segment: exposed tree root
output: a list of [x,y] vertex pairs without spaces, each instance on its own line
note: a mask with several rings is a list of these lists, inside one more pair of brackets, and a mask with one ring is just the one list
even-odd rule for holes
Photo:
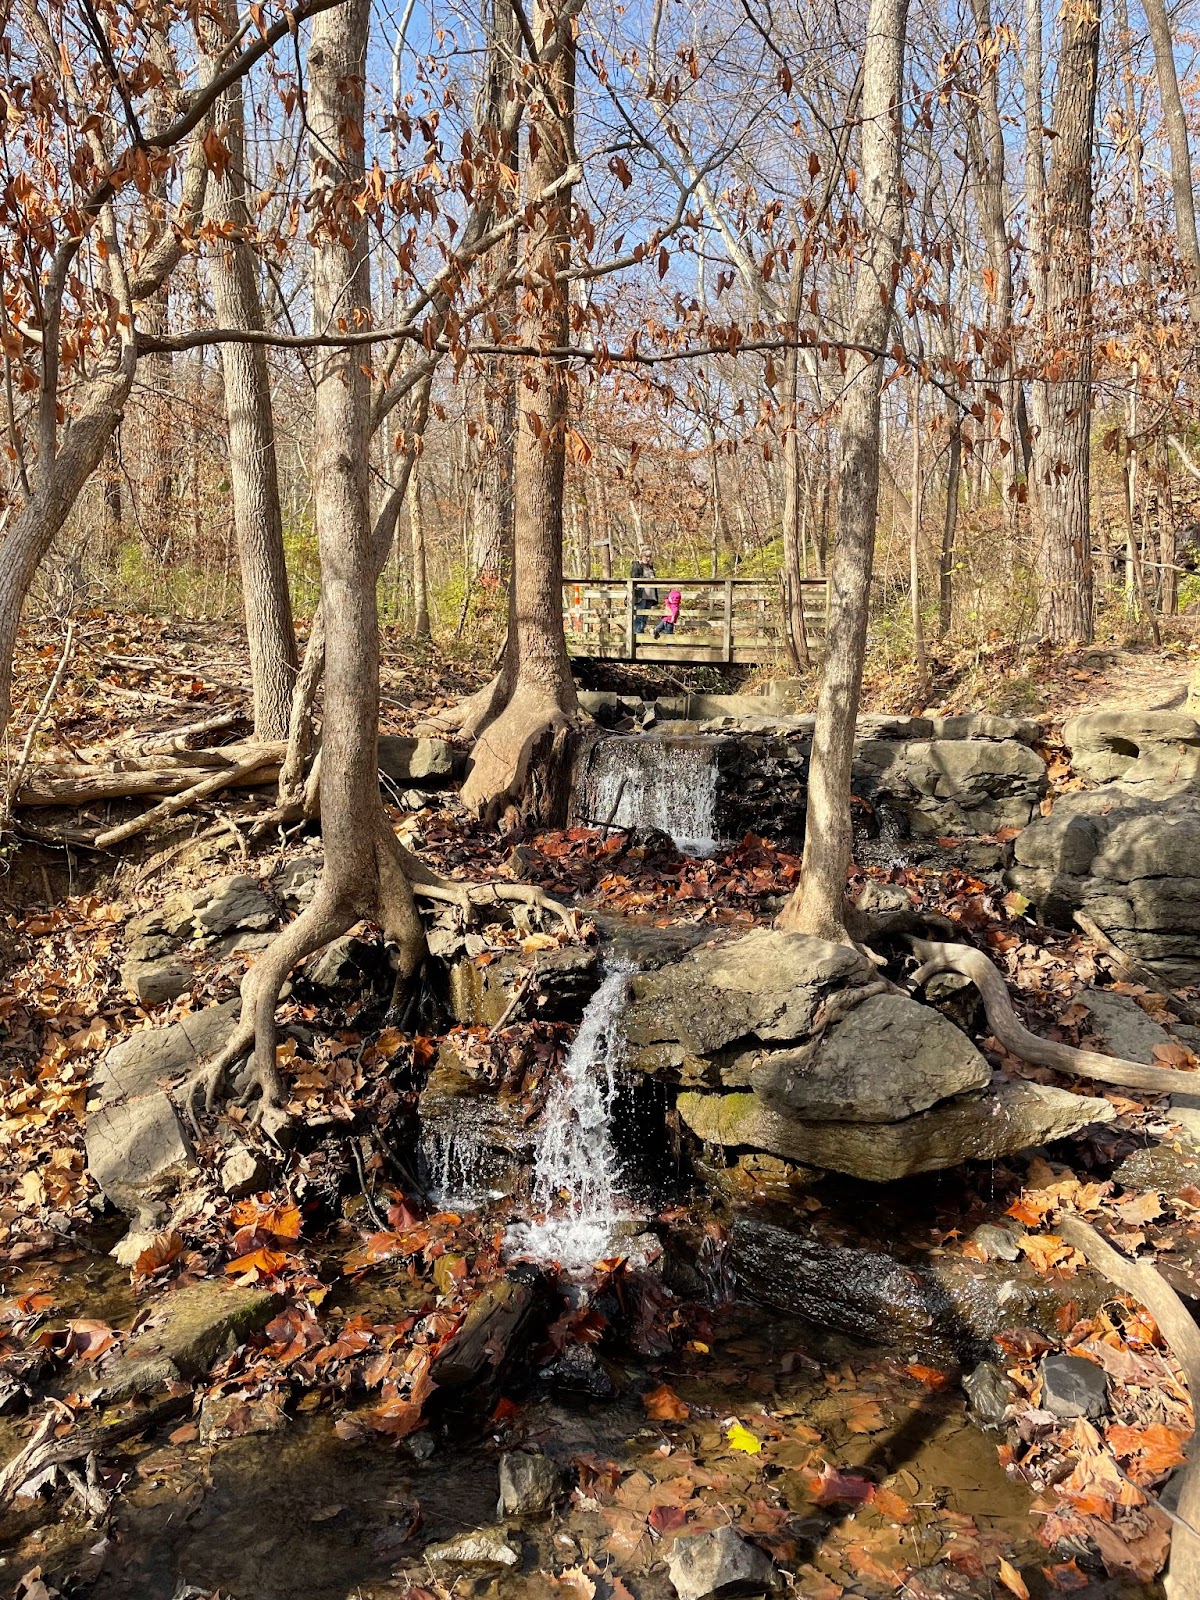
[[[1184,1373],[1193,1406],[1200,1416],[1200,1330],[1184,1303],[1150,1261],[1133,1261],[1119,1252],[1076,1212],[1060,1212],[1055,1226],[1060,1237],[1086,1257],[1090,1265],[1120,1289],[1137,1299],[1150,1313]],[[1200,1459],[1194,1453],[1177,1480],[1176,1512],[1166,1511],[1174,1526],[1165,1591],[1170,1600],[1194,1600],[1200,1593]]]
[[[277,1027],[275,1014],[282,985],[295,966],[364,920],[377,922],[389,947],[395,982],[394,1006],[399,1004],[421,967],[426,953],[425,933],[416,905],[417,898],[455,906],[468,925],[485,906],[520,905],[557,918],[573,937],[577,932],[575,913],[533,885],[497,882],[473,884],[443,880],[398,843],[380,808],[376,837],[374,881],[341,886],[327,871],[311,903],[271,943],[245,973],[241,988],[242,1004],[238,1026],[226,1045],[175,1089],[182,1111],[194,1125],[201,1110],[212,1112],[231,1088],[268,1135],[278,1142],[289,1124],[284,1086],[276,1064]],[[249,1063],[238,1073],[233,1070],[249,1052]]]
[[484,726],[498,715],[506,692],[504,671],[495,674],[489,682],[454,706],[446,708],[424,722],[423,727],[434,733],[454,733],[473,741]]
[[539,688],[518,686],[498,716],[484,727],[474,742],[471,765],[461,796],[464,803],[487,823],[496,824],[508,813],[550,824],[565,820],[569,801],[574,744],[582,722],[581,714],[565,712],[552,694]]
[[1200,1076],[1079,1049],[1037,1036],[1027,1029],[1016,1016],[1003,976],[985,954],[967,945],[932,941],[910,936],[907,941],[922,964],[910,980],[917,987],[938,972],[955,972],[970,979],[981,995],[990,1031],[1005,1048],[1023,1060],[1078,1077],[1161,1094],[1173,1094],[1200,1088]]

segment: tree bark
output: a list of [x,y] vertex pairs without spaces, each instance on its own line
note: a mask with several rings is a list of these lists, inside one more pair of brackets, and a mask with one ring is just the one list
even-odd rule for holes
[[414,608],[413,629],[415,638],[427,640],[432,636],[428,592],[428,573],[422,493],[419,470],[415,461],[408,478],[407,497],[412,565],[413,604]]
[[1037,360],[1041,428],[1033,450],[1039,514],[1040,621],[1044,637],[1055,643],[1089,642],[1093,636],[1093,579],[1091,555],[1090,498],[1092,203],[1092,161],[1100,32],[1099,12],[1090,3],[1064,8],[1054,119],[1056,135],[1046,197],[1046,267],[1042,349]]
[[[513,562],[508,643],[499,681],[481,701],[471,768],[462,792],[464,803],[493,822],[512,808],[543,822],[562,820],[567,806],[571,734],[578,704],[565,643],[562,616],[562,563],[567,371],[561,359],[528,360],[518,380]],[[541,83],[528,112],[527,193],[545,198],[531,223],[525,256],[520,343],[537,349],[562,347],[569,339],[567,287],[560,277],[569,264],[571,191],[574,178],[573,145],[575,43],[573,22],[567,22],[569,34],[548,67],[543,59]],[[533,38],[546,41],[564,27],[560,0],[537,0],[530,19]]]
[[[227,342],[219,347],[228,435],[229,468],[250,663],[256,737],[266,740],[285,739],[298,658],[284,549],[271,390],[265,346]],[[230,156],[224,175],[210,177],[206,210],[221,237],[210,247],[209,266],[217,324],[262,331],[265,324],[253,250],[246,238],[252,223],[248,207],[243,87],[238,79],[217,104],[218,127]],[[220,30],[226,42],[238,25],[231,0],[220,0]]]
[[[779,926],[831,939],[846,940],[843,902],[853,846],[849,800],[854,738],[865,654],[879,487],[881,357],[864,353],[850,355],[839,420],[841,451],[838,481],[837,531],[831,570],[831,589],[824,669],[815,725],[808,794],[802,883],[780,913]],[[850,341],[868,351],[886,346],[903,235],[901,188],[901,112],[907,0],[869,0],[863,78],[861,181],[863,208]]]
[[1190,315],[1194,327],[1200,329],[1200,240],[1198,236],[1187,120],[1180,93],[1170,24],[1164,0],[1144,0],[1143,8],[1154,52],[1161,105],[1170,148],[1172,188],[1178,239]]

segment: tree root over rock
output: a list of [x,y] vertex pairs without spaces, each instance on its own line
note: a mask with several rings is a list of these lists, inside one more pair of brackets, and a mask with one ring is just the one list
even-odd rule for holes
[[1157,1067],[1074,1047],[1035,1035],[1022,1024],[1016,1014],[1002,974],[985,954],[964,944],[941,942],[909,936],[907,942],[922,964],[910,979],[915,987],[941,972],[953,972],[969,978],[981,995],[989,1029],[1004,1048],[1025,1061],[1077,1077],[1162,1094],[1186,1092],[1191,1088],[1200,1088],[1200,1077],[1168,1068]]
[[284,1088],[276,1063],[277,1028],[275,1014],[282,985],[296,965],[364,920],[377,921],[390,948],[396,987],[392,1004],[398,1004],[421,967],[425,954],[425,932],[415,902],[425,900],[456,907],[467,923],[485,906],[524,906],[540,915],[556,917],[573,937],[578,932],[575,913],[533,885],[493,881],[477,884],[454,882],[437,876],[397,841],[380,809],[374,852],[373,872],[364,872],[361,881],[343,884],[327,867],[312,901],[274,940],[248,969],[241,985],[242,1004],[239,1025],[224,1048],[181,1083],[174,1092],[185,1115],[194,1124],[201,1109],[212,1112],[227,1089],[233,1069],[249,1053],[247,1065],[232,1080],[239,1104],[251,1107],[254,1118],[277,1143],[290,1123]]

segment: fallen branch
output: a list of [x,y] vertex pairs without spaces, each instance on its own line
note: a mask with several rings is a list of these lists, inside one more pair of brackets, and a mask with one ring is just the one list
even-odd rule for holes
[[103,849],[121,843],[145,831],[159,822],[164,821],[224,788],[247,783],[253,775],[263,772],[263,762],[257,755],[228,770],[214,773],[130,821],[101,832],[94,841],[95,848]]
[[58,692],[72,651],[75,634],[75,620],[69,619],[60,657],[44,696],[29,726],[15,771],[8,785],[5,800],[4,812],[6,819],[11,813],[15,798],[30,762],[34,742],[37,734],[49,711]]
[[1003,976],[986,955],[970,946],[909,937],[908,943],[922,964],[911,980],[917,987],[938,972],[951,971],[966,977],[979,989],[990,1031],[1006,1050],[1032,1064],[1045,1066],[1072,1076],[1163,1094],[1200,1091],[1200,1076],[1169,1068],[1157,1067],[1077,1048],[1037,1036],[1023,1025],[1015,1013]]
[[283,744],[237,745],[209,751],[184,751],[185,765],[163,764],[169,759],[161,755],[150,765],[127,757],[112,765],[75,763],[37,766],[28,772],[15,799],[20,806],[79,806],[115,799],[171,796],[191,788],[218,772],[224,775],[224,783],[231,784],[235,769],[244,769],[247,775],[237,780],[243,787],[273,782],[283,757]]
[[[1133,1261],[1119,1252],[1076,1212],[1063,1212],[1057,1217],[1056,1233],[1086,1258],[1090,1265],[1116,1286],[1140,1302],[1149,1311],[1182,1370],[1195,1411],[1200,1405],[1200,1330],[1187,1308],[1151,1261]],[[1170,1514],[1174,1529],[1165,1591],[1170,1600],[1195,1600],[1200,1591],[1200,1461],[1194,1454],[1180,1473],[1176,1512]]]
[[100,1452],[109,1446],[140,1434],[191,1409],[192,1395],[174,1396],[132,1416],[89,1430],[77,1430],[56,1439],[54,1430],[70,1416],[65,1407],[54,1403],[43,1416],[31,1437],[0,1471],[0,1503],[15,1496],[26,1483],[52,1467],[58,1467]]
[[1085,935],[1109,960],[1112,965],[1125,979],[1162,996],[1169,1010],[1181,1021],[1190,1025],[1200,1025],[1200,1011],[1165,990],[1161,982],[1148,968],[1124,951],[1084,912],[1078,910],[1074,916],[1075,923]]

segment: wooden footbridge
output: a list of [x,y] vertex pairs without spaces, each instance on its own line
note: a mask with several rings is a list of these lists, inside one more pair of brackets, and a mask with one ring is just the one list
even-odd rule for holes
[[[785,655],[783,594],[779,581],[729,578],[676,578],[656,575],[653,579],[564,579],[564,622],[568,651],[573,655],[621,661],[663,662],[684,665],[715,663],[765,665]],[[824,642],[827,604],[827,582],[824,578],[800,580],[808,647],[818,655]],[[678,620],[671,632],[656,633],[669,593],[677,587],[683,596]]]

